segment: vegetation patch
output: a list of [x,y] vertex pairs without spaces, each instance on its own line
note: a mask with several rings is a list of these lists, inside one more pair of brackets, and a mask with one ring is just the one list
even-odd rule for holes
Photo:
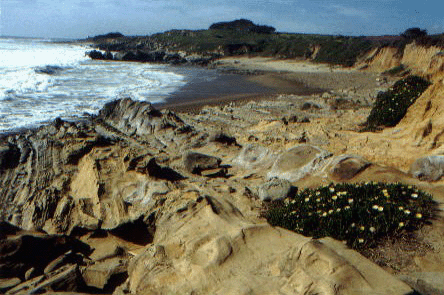
[[398,66],[396,66],[388,70],[383,72],[382,75],[393,76],[403,76],[410,72],[409,71],[406,67],[406,66],[402,64]]
[[392,127],[399,123],[406,113],[408,109],[416,100],[428,87],[431,83],[420,77],[412,75],[400,80],[396,82],[392,88],[385,92],[380,92],[377,96],[375,104],[368,117],[366,122],[364,124],[364,128],[360,131],[374,131],[381,127]]
[[433,218],[437,209],[437,203],[433,201],[432,196],[414,187],[398,183],[390,184],[371,182],[357,184],[333,184],[315,189],[307,189],[283,201],[271,204],[264,214],[269,223],[274,226],[279,226],[304,235],[316,238],[331,237],[345,242],[354,249],[365,249],[377,245],[382,238],[394,237],[403,232],[416,230]]

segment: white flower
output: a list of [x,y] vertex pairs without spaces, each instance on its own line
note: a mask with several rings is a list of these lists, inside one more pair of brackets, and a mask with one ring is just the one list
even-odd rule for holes
[[372,208],[374,210],[378,210],[379,206],[377,205],[373,205]]
[[360,229],[362,231],[364,231],[365,230],[365,226],[361,226]]
[[369,230],[370,232],[374,233],[376,231],[375,227],[370,227]]
[[381,206],[379,206],[378,209],[379,212],[381,212],[385,209]]
[[412,196],[411,197],[415,199],[418,198],[418,194],[414,193],[410,195]]
[[332,194],[335,190],[333,187],[330,187],[329,190]]
[[320,192],[318,191],[316,191],[316,196],[319,196],[320,194]]
[[341,208],[338,208],[337,207],[336,212],[340,212],[341,210]]
[[405,226],[404,222],[400,222],[399,225],[399,227],[404,227]]
[[330,209],[328,212],[328,214],[332,214],[334,211],[335,210]]
[[355,201],[351,198],[349,200],[348,198],[348,203],[351,204]]
[[353,224],[352,222],[351,227],[355,227],[356,226],[354,222]]
[[407,209],[407,210],[404,211],[404,213],[408,215],[411,214],[411,211]]
[[399,206],[398,208],[400,211],[404,210],[404,207],[403,206]]
[[327,212],[325,212],[321,215],[324,217],[328,216],[327,215]]
[[306,199],[305,197],[305,202],[309,202],[310,200],[311,199],[307,197]]
[[349,207],[348,205],[344,207],[345,210],[349,210],[350,209],[350,205]]
[[337,198],[337,195],[333,195],[332,198],[332,200],[337,200],[338,196]]
[[318,198],[317,197],[316,202],[320,202],[320,198]]
[[359,243],[364,243],[364,239],[360,238],[358,240]]

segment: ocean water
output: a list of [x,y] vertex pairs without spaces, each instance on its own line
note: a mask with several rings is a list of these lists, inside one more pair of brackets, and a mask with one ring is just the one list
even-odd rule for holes
[[66,119],[80,118],[86,114],[95,114],[105,103],[118,98],[129,97],[134,99],[156,103],[164,102],[172,93],[176,92],[190,80],[189,73],[183,70],[177,71],[172,66],[137,63],[94,61],[84,55],[90,48],[84,46],[50,42],[50,40],[9,38],[0,38],[0,133],[17,129],[38,126],[59,117]]

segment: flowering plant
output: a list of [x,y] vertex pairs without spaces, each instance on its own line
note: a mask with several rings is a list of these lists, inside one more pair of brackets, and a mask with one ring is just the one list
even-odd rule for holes
[[370,182],[356,184],[333,184],[315,189],[307,189],[285,200],[271,205],[265,212],[265,216],[271,225],[285,228],[307,236],[318,238],[329,236],[345,242],[352,248],[362,248],[374,246],[380,238],[390,235],[395,235],[405,230],[410,231],[418,228],[432,219],[437,208],[432,196],[413,187],[398,183],[391,184]]
[[382,126],[388,127],[392,127],[400,122],[407,112],[407,110],[428,87],[431,83],[418,76],[408,76],[407,78],[397,81],[392,88],[385,92],[380,92],[377,96],[375,104],[369,115],[362,131],[370,131]]

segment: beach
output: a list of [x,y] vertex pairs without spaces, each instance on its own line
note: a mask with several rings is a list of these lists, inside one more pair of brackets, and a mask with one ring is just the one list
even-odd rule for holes
[[160,108],[166,108],[178,111],[197,111],[206,105],[222,105],[232,102],[240,103],[268,99],[280,94],[308,95],[321,95],[325,93],[333,93],[347,95],[357,99],[361,99],[364,105],[373,102],[378,91],[384,90],[386,85],[377,82],[378,73],[360,71],[353,68],[334,67],[323,64],[317,64],[306,61],[281,60],[273,58],[259,57],[227,57],[215,61],[212,66],[221,74],[214,80],[206,81],[190,82],[178,91],[172,94],[164,103],[155,104]]

